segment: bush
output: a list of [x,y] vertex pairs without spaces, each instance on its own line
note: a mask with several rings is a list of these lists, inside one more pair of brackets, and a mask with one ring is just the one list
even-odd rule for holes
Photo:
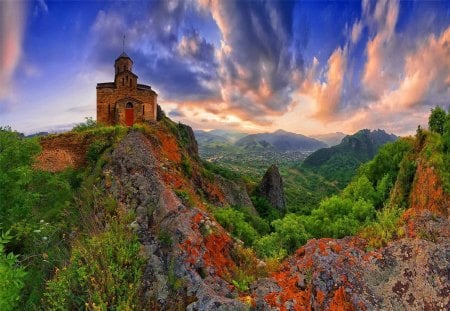
[[12,238],[8,231],[0,236],[0,310],[4,310],[7,311],[16,309],[20,298],[20,293],[24,285],[24,279],[26,275],[23,267],[18,266],[17,262],[18,256],[11,253],[6,254],[5,250],[5,246]]
[[228,231],[234,236],[239,239],[243,241],[247,245],[253,245],[254,241],[259,237],[258,233],[250,224],[245,221],[245,217],[243,213],[235,210],[231,208],[219,208],[215,210],[214,209],[213,213],[217,221]]
[[431,114],[430,114],[428,123],[430,131],[432,131],[438,133],[442,135],[444,132],[444,127],[446,120],[446,114],[445,110],[438,106],[437,106],[433,109],[431,109]]
[[111,146],[111,143],[105,139],[95,139],[89,146],[86,155],[86,157],[91,164],[95,164],[98,160],[103,152],[109,147]]
[[139,255],[140,245],[136,236],[122,223],[113,220],[106,231],[94,236],[85,239],[74,246],[69,264],[57,272],[54,278],[47,283],[47,291],[45,295],[45,303],[49,309],[67,310],[82,309],[107,309],[140,310],[137,305],[140,280],[142,273],[143,258]]
[[400,234],[399,233],[399,228],[398,224],[400,216],[403,210],[395,206],[390,206],[376,212],[376,218],[374,222],[370,224],[366,227],[360,232],[360,236],[365,239],[366,239],[370,248],[377,248],[388,245],[386,244]]
[[268,235],[264,236],[255,242],[254,246],[256,253],[261,257],[266,258],[280,259],[284,258],[287,254],[287,250],[283,248],[280,243],[280,239],[279,234],[274,232]]
[[97,122],[91,117],[85,117],[85,120],[87,120],[83,123],[79,123],[71,130],[77,132],[82,132],[88,130],[93,129],[97,127]]

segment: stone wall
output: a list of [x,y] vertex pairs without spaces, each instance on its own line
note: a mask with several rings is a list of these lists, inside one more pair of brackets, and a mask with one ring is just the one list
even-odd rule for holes
[[135,110],[134,115],[135,122],[156,120],[156,116],[157,94],[148,86],[136,84],[131,86],[127,85],[116,87],[113,83],[97,84],[97,122],[109,125],[117,124],[125,125],[124,106],[119,103],[123,101],[132,102]]
[[34,167],[40,169],[52,172],[59,172],[69,167],[75,168],[79,168],[86,165],[86,153],[89,146],[92,142],[92,137],[89,137],[75,133],[66,133],[55,136],[48,136],[40,139],[40,143],[42,148],[42,153],[37,157]]

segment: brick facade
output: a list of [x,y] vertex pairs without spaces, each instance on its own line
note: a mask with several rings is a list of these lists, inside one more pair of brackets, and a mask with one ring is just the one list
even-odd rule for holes
[[134,123],[146,121],[156,120],[157,112],[157,93],[152,90],[150,86],[136,83],[138,78],[132,71],[132,67],[133,63],[129,56],[123,53],[115,60],[115,77],[114,82],[100,83],[97,84],[97,122],[108,125],[112,125],[116,124],[123,125],[130,125]]

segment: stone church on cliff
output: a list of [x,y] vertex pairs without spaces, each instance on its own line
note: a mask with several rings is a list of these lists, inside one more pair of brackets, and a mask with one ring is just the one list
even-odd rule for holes
[[97,122],[106,125],[117,125],[131,126],[135,123],[156,120],[157,114],[157,94],[149,85],[137,84],[138,76],[132,72],[133,61],[124,51],[115,61],[115,77],[114,82],[100,83],[97,84]]

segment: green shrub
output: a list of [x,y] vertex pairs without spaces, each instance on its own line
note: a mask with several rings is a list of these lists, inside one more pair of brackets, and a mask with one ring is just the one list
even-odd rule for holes
[[190,178],[191,176],[192,178],[192,171],[193,173],[192,165],[188,157],[183,156],[181,164],[184,175]]
[[287,254],[287,250],[283,248],[280,242],[280,237],[278,233],[273,232],[273,233],[264,236],[255,242],[254,247],[256,252],[259,256],[267,259],[268,258],[280,259],[284,258]]
[[20,297],[21,290],[24,286],[24,280],[26,273],[23,267],[18,266],[17,260],[18,256],[11,253],[6,254],[5,245],[13,239],[8,231],[0,236],[0,310],[10,311],[11,310],[16,310]]
[[259,238],[258,232],[248,223],[245,221],[245,217],[243,213],[235,210],[231,208],[217,208],[213,213],[217,221],[228,231],[235,237],[240,239],[247,245],[252,245],[257,238]]
[[376,217],[375,221],[371,223],[361,231],[360,235],[368,241],[368,246],[371,248],[378,248],[384,246],[386,246],[389,241],[398,236],[400,232],[400,228],[398,223],[401,213],[404,211],[396,206],[389,206],[391,207],[386,207],[376,212]]
[[97,122],[91,117],[86,117],[85,120],[87,120],[83,123],[79,123],[71,130],[77,132],[81,132],[93,129],[97,127],[98,127]]
[[276,234],[278,235],[281,248],[286,249],[288,253],[292,253],[299,247],[306,243],[306,241],[310,238],[310,234],[307,233],[303,224],[303,220],[302,216],[293,214],[288,214],[282,219],[274,220],[272,223]]
[[432,131],[438,133],[442,135],[444,132],[444,127],[446,120],[446,114],[445,110],[438,106],[434,107],[436,108],[431,109],[431,114],[430,114],[428,123],[430,131]]
[[45,295],[45,302],[46,308],[53,310],[96,309],[94,308],[120,310],[139,310],[138,301],[139,286],[142,273],[143,258],[139,254],[140,245],[136,237],[125,224],[113,220],[106,231],[85,239],[74,245],[69,264],[57,272],[54,278],[47,283],[47,291]]
[[111,146],[111,143],[105,139],[95,139],[89,146],[86,155],[86,157],[91,164],[95,164],[98,160],[103,152],[109,147]]
[[192,207],[194,206],[194,202],[191,196],[188,191],[180,189],[175,189],[174,191],[176,195],[180,198],[183,204],[188,207]]

